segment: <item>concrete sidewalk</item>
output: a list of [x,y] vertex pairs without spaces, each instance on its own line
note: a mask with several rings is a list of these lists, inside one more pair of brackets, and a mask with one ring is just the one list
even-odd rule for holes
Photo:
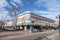
[[54,34],[54,38],[53,36],[54,40],[60,40],[60,34],[56,34],[55,36]]
[[29,34],[28,31],[7,31],[9,32],[5,31],[7,32],[0,32],[0,38],[3,37],[15,35],[18,35]]
[[[14,35],[11,35],[11,36],[1,37],[0,40],[14,40],[14,39],[17,40],[18,39],[18,40],[20,39],[23,40],[23,39],[27,39],[28,40],[28,39],[31,39],[32,40],[32,39],[37,39],[38,37],[41,37],[43,35],[43,36],[48,34],[53,31],[46,31],[46,32],[27,33],[26,31],[22,32],[20,31],[15,33],[22,33],[18,35],[17,34]],[[33,38],[31,39],[31,38]],[[11,33],[12,33],[12,32]]]
[[[24,35],[28,34],[32,34],[28,32],[30,31],[6,31],[4,32],[0,32],[0,39],[2,37],[14,35],[21,35],[26,34]],[[37,33],[42,33],[40,32],[34,32]],[[49,31],[44,31],[47,32],[51,32]]]
[[[7,36],[7,37],[2,37],[2,38],[0,38],[0,40],[9,40],[10,39],[11,40],[12,39],[22,38],[22,39],[26,37],[34,36],[32,37],[33,39],[36,37],[37,38],[39,36],[43,35],[43,34],[47,34],[48,32],[37,32],[37,33],[23,34],[23,35],[14,35],[14,36]],[[37,36],[37,35],[39,35]],[[33,38],[34,37],[34,38]]]

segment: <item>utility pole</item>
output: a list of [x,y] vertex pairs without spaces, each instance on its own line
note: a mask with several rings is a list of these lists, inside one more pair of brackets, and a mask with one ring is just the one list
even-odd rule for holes
[[59,19],[59,35],[60,33],[60,15],[58,15]]
[[55,18],[58,18],[59,22],[58,23],[58,27],[59,33],[60,35],[60,15],[59,15]]

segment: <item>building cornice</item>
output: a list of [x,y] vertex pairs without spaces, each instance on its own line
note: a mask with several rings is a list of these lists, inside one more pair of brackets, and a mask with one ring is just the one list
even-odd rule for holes
[[46,17],[44,17],[40,15],[34,13],[30,11],[26,11],[26,12],[19,14],[18,17],[22,16],[26,14],[30,14],[38,16],[38,18],[51,22],[55,22],[55,20],[50,19]]

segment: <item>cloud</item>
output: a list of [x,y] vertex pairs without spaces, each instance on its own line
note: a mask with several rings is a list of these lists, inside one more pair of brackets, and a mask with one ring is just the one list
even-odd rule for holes
[[4,21],[5,20],[7,19],[8,15],[8,11],[2,11],[4,12],[0,12],[0,20]]
[[[0,0],[0,20],[5,20],[9,19],[7,20],[11,19],[9,15],[7,14],[9,13],[8,10],[11,9],[11,5],[17,6],[15,7],[17,7],[21,5],[22,6],[23,5],[23,1],[21,0]],[[10,6],[9,4],[10,2],[11,4]],[[2,19],[2,17],[3,17],[3,18]]]
[[59,12],[60,10],[60,0],[38,0],[35,2],[35,6],[36,4],[39,8],[42,4],[45,8],[46,7],[50,10],[48,11]]
[[18,7],[23,6],[23,1],[21,0],[6,0],[9,5],[10,6],[14,7]]
[[[42,15],[52,19],[57,19],[54,17],[60,14],[60,0],[37,0],[35,3],[36,6],[39,7],[42,5],[43,6],[47,8],[49,10],[45,11],[41,10],[43,11],[34,9],[35,11],[34,12],[38,11],[36,12],[41,13],[42,12],[41,16]],[[43,15],[45,14],[50,14],[48,15]]]
[[0,9],[7,5],[8,3],[4,0],[0,0]]
[[21,0],[12,0],[15,2],[21,5],[23,5],[23,1]]
[[2,20],[2,21],[6,19],[8,14],[8,11],[5,10],[4,7],[9,4],[5,1],[7,0],[0,0],[0,20]]
[[0,0],[0,10],[4,9],[4,6],[6,9],[7,6],[10,7],[12,6],[19,7],[23,5],[23,1],[21,0]]
[[33,12],[36,13],[40,14],[43,15],[41,14],[45,15],[49,15],[51,14],[47,14],[50,12],[38,10],[34,9]]
[[34,13],[38,15],[40,15],[51,19],[56,20],[56,16],[60,14],[57,12],[56,12],[44,11],[34,9],[33,12]]

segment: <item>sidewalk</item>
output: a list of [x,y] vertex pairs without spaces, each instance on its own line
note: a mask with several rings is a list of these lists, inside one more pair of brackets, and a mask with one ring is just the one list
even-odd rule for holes
[[23,38],[26,39],[24,38],[31,39],[29,38],[35,39],[40,36],[43,35],[47,34],[49,32],[37,32],[35,33],[31,33],[25,34],[25,33],[21,35],[14,35],[13,37],[13,35],[0,38],[0,40],[4,40],[15,39],[17,40],[17,38],[20,39],[18,38],[23,39]]
[[[47,35],[51,32],[53,31],[51,31],[39,32],[33,33],[29,33],[25,31],[21,32],[23,31],[19,31],[15,32],[11,32],[11,33],[10,35],[8,31],[8,33],[6,31],[7,34],[5,35],[9,34],[7,35],[9,36],[1,37],[0,40],[20,40],[18,39],[22,40],[26,40],[24,39],[29,40],[37,39],[39,37],[43,37]],[[4,34],[4,33],[3,32],[3,34]],[[12,34],[12,35],[11,36],[11,34]]]
[[55,37],[58,33],[55,34],[47,36],[48,39],[55,40]]
[[1,32],[0,34],[0,38],[3,37],[15,35],[19,35],[28,34],[28,31],[7,31],[9,32],[5,31],[7,32]]
[[[23,35],[30,34],[29,31],[6,31],[4,32],[0,32],[0,39],[2,37],[14,35],[22,35],[25,34]],[[42,33],[40,32],[34,32],[37,33]],[[49,31],[44,31],[47,32],[51,32]]]
[[60,34],[56,34],[54,37],[55,40],[60,40]]

